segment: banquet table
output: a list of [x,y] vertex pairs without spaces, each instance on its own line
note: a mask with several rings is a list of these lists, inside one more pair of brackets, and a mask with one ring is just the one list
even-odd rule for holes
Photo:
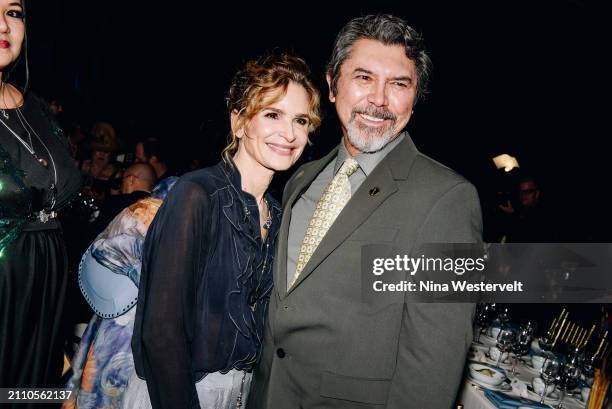
[[[533,378],[538,376],[538,371],[531,366],[527,362],[517,361],[515,368],[515,376],[511,374],[512,365],[506,363],[501,365],[502,369],[505,369],[509,380],[513,381],[513,388],[504,392],[507,396],[516,397],[518,403],[516,407],[529,408],[529,403],[539,403],[539,400],[527,400],[530,399],[538,399],[531,393],[521,400],[517,387],[521,382],[527,385],[531,385]],[[463,382],[457,402],[463,405],[464,409],[498,409],[485,395],[483,384],[470,379],[466,371],[466,376]],[[490,345],[494,344],[495,339],[482,335],[480,344],[473,344],[470,356],[470,362],[477,362],[494,366],[496,362],[492,362],[481,354],[473,352],[487,350]],[[586,405],[576,396],[568,393],[563,403],[564,408],[569,409],[585,409]],[[557,395],[556,399],[552,398],[546,399],[544,403],[555,409],[560,401]]]

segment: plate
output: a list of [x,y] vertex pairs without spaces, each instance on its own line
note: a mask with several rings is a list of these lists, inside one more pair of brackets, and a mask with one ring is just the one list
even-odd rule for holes
[[506,373],[503,369],[495,367],[491,365],[479,363],[472,363],[474,362],[468,364],[467,368],[469,376],[473,379],[485,384],[489,385],[498,386],[507,379]]
[[504,381],[499,385],[495,386],[481,382],[473,378],[468,374],[466,377],[467,381],[475,384],[483,388],[494,391],[504,392],[508,392],[512,390],[512,389],[511,385]]

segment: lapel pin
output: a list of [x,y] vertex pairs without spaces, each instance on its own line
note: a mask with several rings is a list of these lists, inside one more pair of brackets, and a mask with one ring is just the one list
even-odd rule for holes
[[369,194],[370,196],[374,196],[378,194],[380,191],[379,187],[378,186],[374,186],[371,190],[370,188]]

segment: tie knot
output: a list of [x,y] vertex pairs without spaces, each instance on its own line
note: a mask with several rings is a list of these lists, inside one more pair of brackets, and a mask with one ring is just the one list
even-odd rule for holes
[[347,176],[347,177],[352,175],[359,167],[359,165],[357,161],[351,157],[348,157],[343,163],[338,172],[339,174],[343,174]]

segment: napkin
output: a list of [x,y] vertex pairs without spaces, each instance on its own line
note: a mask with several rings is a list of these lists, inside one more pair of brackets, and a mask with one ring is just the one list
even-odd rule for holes
[[506,394],[497,391],[485,390],[484,394],[487,398],[496,408],[501,409],[516,409],[520,407],[534,408],[539,409],[549,409],[550,406],[541,404],[537,402],[517,397],[512,397]]
[[523,382],[516,378],[512,380],[511,385],[513,392],[521,397],[526,398],[530,397],[529,396],[527,385]]

